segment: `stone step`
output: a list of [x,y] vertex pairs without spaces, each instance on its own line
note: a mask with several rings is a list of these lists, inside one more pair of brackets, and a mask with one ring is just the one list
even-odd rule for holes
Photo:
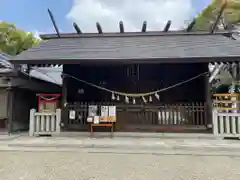
[[215,156],[240,156],[240,148],[230,148],[208,147],[201,148],[191,147],[181,147],[167,148],[169,147],[154,148],[124,147],[123,145],[120,149],[120,147],[98,147],[100,146],[92,147],[83,147],[70,145],[68,146],[38,146],[24,145],[20,146],[18,145],[8,146],[0,145],[0,151],[22,151],[43,152],[77,152],[98,153],[109,153],[130,154],[146,154],[167,155],[194,155]]
[[[115,132],[114,131],[113,136],[116,137],[122,138],[120,137],[129,138],[150,138],[169,139],[211,139],[213,140],[217,138],[212,135],[214,134],[207,133],[209,134],[203,133],[149,133],[145,132],[141,133],[131,132]],[[87,132],[60,132],[62,133],[58,136],[61,137],[89,137],[91,133]],[[94,137],[98,138],[103,137],[110,137],[110,132],[94,132]]]

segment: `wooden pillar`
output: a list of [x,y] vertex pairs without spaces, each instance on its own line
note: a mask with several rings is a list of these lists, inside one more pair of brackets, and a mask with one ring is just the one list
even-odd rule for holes
[[237,63],[236,66],[236,79],[239,84],[240,78],[240,63]]
[[68,79],[66,75],[62,74],[62,103],[61,105],[62,109],[61,107],[62,111],[61,115],[62,119],[61,117],[62,120],[61,120],[63,124],[63,130],[66,130],[68,127],[68,110],[66,106],[67,106],[67,81]]
[[211,88],[211,84],[209,82],[210,75],[208,74],[206,75],[205,76],[205,98],[206,102],[205,104],[206,110],[205,108],[206,113],[205,111],[206,117],[205,115],[206,121],[205,119],[206,125],[212,125],[213,121],[212,120],[212,99]]
[[11,124],[13,124],[14,114],[14,92],[13,88],[9,87],[8,89],[7,87],[7,118],[8,116],[7,123],[7,130],[9,135],[11,134],[13,129],[13,125]]
[[29,74],[31,69],[31,66],[29,65],[27,65],[26,73]]

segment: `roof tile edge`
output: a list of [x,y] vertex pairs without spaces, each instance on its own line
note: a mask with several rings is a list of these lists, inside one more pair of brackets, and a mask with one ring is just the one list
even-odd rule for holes
[[233,33],[230,31],[220,31],[212,33],[207,31],[192,32],[178,31],[160,32],[162,31],[153,31],[151,32],[137,32],[113,33],[105,33],[101,34],[97,33],[84,33],[80,34],[74,33],[62,33],[60,36],[60,37],[56,34],[44,34],[40,35],[41,39],[45,40],[63,38],[92,38],[109,37],[130,37],[149,36],[178,36],[197,35],[222,35],[229,36]]

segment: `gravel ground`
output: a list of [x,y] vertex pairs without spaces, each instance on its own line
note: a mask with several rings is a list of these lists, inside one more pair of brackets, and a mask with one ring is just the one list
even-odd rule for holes
[[82,180],[89,180],[93,179],[98,180],[216,180],[235,180],[240,179],[240,158],[236,157],[206,156],[162,156],[142,154],[106,154],[71,152],[0,152],[0,179],[3,180]]

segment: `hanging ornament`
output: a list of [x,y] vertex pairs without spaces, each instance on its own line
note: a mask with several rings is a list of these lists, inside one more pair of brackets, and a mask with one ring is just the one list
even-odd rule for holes
[[159,100],[160,100],[160,96],[156,93],[155,92],[155,97]]
[[134,97],[133,100],[133,104],[136,104],[136,101]]
[[126,95],[125,97],[125,102],[128,103],[129,103],[129,99]]
[[117,95],[117,101],[121,100],[120,99],[119,95],[118,97]]
[[152,102],[152,98],[153,97],[149,96],[149,102]]
[[113,92],[112,95],[112,100],[115,100],[115,96]]
[[147,101],[143,95],[142,98],[142,99],[144,103],[147,103]]

